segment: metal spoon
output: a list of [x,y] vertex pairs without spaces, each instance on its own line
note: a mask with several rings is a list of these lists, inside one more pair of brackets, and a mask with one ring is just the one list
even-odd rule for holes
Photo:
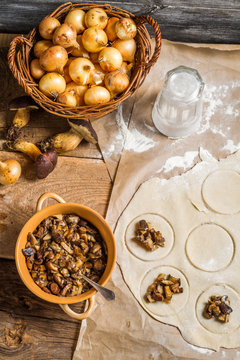
[[81,274],[81,277],[95,288],[105,299],[109,301],[114,300],[115,300],[115,293],[112,291],[102,286],[85,276],[86,275]]

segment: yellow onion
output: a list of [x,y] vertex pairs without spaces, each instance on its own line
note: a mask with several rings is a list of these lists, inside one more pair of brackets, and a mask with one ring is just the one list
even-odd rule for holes
[[71,107],[76,107],[77,105],[77,101],[76,94],[71,93],[73,92],[68,92],[66,91],[58,95],[57,102],[67,105]]
[[75,57],[81,57],[88,58],[89,60],[90,56],[88,52],[84,47],[82,41],[82,35],[78,35],[77,37],[77,41],[79,45],[79,46],[78,50],[77,48],[73,48],[73,50],[71,50],[71,55],[73,55]]
[[108,17],[106,13],[103,9],[99,8],[92,8],[86,13],[85,18],[85,23],[88,28],[95,26],[96,26],[101,29],[104,29],[106,26],[108,21]]
[[45,71],[41,68],[39,63],[39,59],[33,59],[30,64],[30,72],[33,78],[38,79],[40,79],[45,73]]
[[59,73],[54,72],[50,72],[48,73],[47,73],[40,79],[39,84],[39,88],[46,96],[56,98],[59,94],[64,92],[66,87],[66,83],[64,77],[59,74]]
[[117,39],[117,36],[115,28],[116,22],[120,21],[119,20],[119,18],[115,17],[111,17],[108,21],[107,25],[104,31],[106,32],[108,39],[108,40],[112,42],[113,41]]
[[52,17],[46,17],[40,22],[39,27],[39,32],[42,37],[43,38],[48,40],[52,39],[54,31],[57,30],[55,29],[61,25],[59,21],[56,18]]
[[76,40],[77,34],[76,30],[72,25],[64,23],[56,29],[53,35],[53,44],[62,46],[63,48],[67,48],[74,47],[79,48],[79,45],[77,41]]
[[57,46],[53,46],[48,49],[40,56],[39,63],[42,69],[43,69],[48,72],[58,72],[62,74],[63,72],[64,67],[66,64],[68,60],[68,56],[67,52],[63,47],[56,45]]
[[100,51],[107,45],[108,41],[108,39],[106,33],[101,29],[96,26],[95,27],[91,27],[85,30],[82,36],[82,42],[84,47],[87,51],[95,53]]
[[8,185],[13,183],[17,181],[19,178],[21,174],[21,167],[18,161],[17,161],[13,159],[9,159],[5,161],[4,162],[0,161],[0,184],[4,185]]
[[77,106],[81,106],[84,105],[84,95],[88,88],[88,86],[84,85],[78,85],[74,82],[72,80],[72,82],[67,84],[66,89],[67,92],[70,92],[76,96],[77,104]]
[[99,64],[94,64],[95,68],[92,73],[91,75],[91,79],[90,84],[93,85],[102,85],[104,81],[104,76],[105,78],[106,73],[101,67]]
[[69,67],[69,74],[71,78],[76,84],[81,85],[86,85],[90,83],[91,79],[91,73],[94,69],[94,66],[90,60],[80,57],[75,59],[71,62],[71,63]]
[[84,95],[84,101],[86,105],[95,105],[99,104],[106,103],[109,101],[110,101],[110,93],[105,87],[99,86],[93,86],[86,91]]
[[136,36],[137,32],[137,28],[135,23],[134,22],[131,18],[122,18],[116,23],[115,27],[116,33],[118,38],[122,40],[128,40],[132,39]]
[[50,47],[53,46],[52,42],[48,40],[41,40],[37,42],[36,42],[33,48],[34,53],[35,57],[39,58],[45,50],[46,50]]
[[134,39],[129,39],[131,40],[117,40],[111,45],[115,48],[118,49],[122,56],[123,60],[123,61],[134,62],[134,58],[136,51],[136,43]]
[[66,84],[70,83],[72,80],[69,74],[69,66],[71,62],[76,58],[74,57],[70,57],[67,62],[63,70],[63,76],[66,82]]
[[64,22],[69,24],[73,26],[76,30],[78,35],[80,33],[81,33],[86,29],[85,22],[85,13],[83,10],[79,9],[73,9],[75,10],[71,10],[67,15],[64,21]]
[[121,93],[126,90],[129,84],[129,80],[127,75],[122,71],[120,70],[116,70],[116,71],[109,73],[105,76],[105,80],[104,80],[106,88],[108,89],[111,95],[111,98]]
[[99,52],[97,53],[90,53],[90,60],[91,60],[93,64],[99,64],[98,61]]
[[105,47],[100,53],[98,59],[100,65],[103,70],[109,72],[114,71],[120,68],[122,64],[123,61],[121,53],[115,48],[111,47]]

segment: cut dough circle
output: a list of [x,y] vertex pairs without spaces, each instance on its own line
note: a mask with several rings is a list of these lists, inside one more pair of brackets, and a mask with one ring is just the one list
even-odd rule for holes
[[[240,326],[240,305],[239,307],[240,299],[238,293],[232,288],[228,285],[222,284],[217,284],[212,286],[203,292],[199,297],[196,304],[196,315],[199,322],[205,329],[213,333],[218,334],[230,334]],[[229,322],[225,323],[222,323],[213,318],[207,319],[203,316],[203,312],[207,302],[210,296],[220,296],[227,295],[230,301],[230,305],[233,311],[230,315]]]
[[204,271],[214,272],[222,269],[226,267],[231,263],[234,253],[234,245],[233,240],[229,233],[222,227],[216,224],[208,223],[199,226],[192,231],[189,236],[186,243],[186,250],[188,258],[193,266]]
[[[189,294],[189,287],[188,282],[184,274],[179,270],[173,267],[169,266],[160,266],[155,268],[154,268],[149,271],[145,274],[141,283],[140,290],[140,296],[142,303],[143,307],[145,308],[153,314],[161,317],[166,317],[172,315],[178,315],[179,311],[183,309],[188,300]],[[151,285],[160,273],[163,273],[167,275],[170,274],[175,277],[180,278],[181,282],[181,287],[183,287],[183,293],[178,294],[174,294],[170,303],[168,304],[161,302],[150,303],[145,300],[145,296],[148,286]]]
[[219,170],[209,174],[203,183],[202,188],[202,195],[204,200],[210,209],[218,213],[225,214],[237,214],[240,210],[240,175],[236,171],[230,170]]
[[[133,255],[142,260],[146,261],[162,259],[164,257],[169,254],[173,246],[174,240],[174,233],[172,227],[168,221],[158,214],[153,214],[149,213],[147,214],[142,214],[132,220],[128,226],[126,230],[125,237],[125,242],[128,249]],[[145,219],[156,231],[160,231],[165,239],[165,246],[152,251],[147,250],[143,245],[134,240],[136,226],[139,221]]]

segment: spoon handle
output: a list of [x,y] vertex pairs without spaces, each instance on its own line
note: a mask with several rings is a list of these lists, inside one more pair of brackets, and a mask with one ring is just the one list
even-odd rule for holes
[[82,278],[94,287],[105,299],[109,301],[114,300],[115,300],[115,293],[109,289],[106,288],[98,284],[84,275],[82,273]]

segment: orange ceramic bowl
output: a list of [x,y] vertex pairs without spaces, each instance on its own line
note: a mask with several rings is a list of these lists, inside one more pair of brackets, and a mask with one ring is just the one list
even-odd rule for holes
[[[59,306],[72,317],[75,313],[66,305],[84,301],[88,299],[89,301],[89,307],[93,305],[92,298],[96,293],[96,289],[92,288],[88,291],[76,296],[70,297],[59,297],[45,292],[35,283],[30,274],[26,264],[25,257],[22,252],[26,245],[28,233],[34,231],[41,221],[50,216],[58,214],[76,214],[93,224],[99,231],[107,246],[107,264],[104,273],[98,283],[103,286],[106,284],[110,277],[114,267],[116,259],[116,248],[114,236],[109,226],[102,216],[95,211],[85,206],[74,203],[65,203],[63,199],[54,193],[47,193],[42,195],[38,201],[36,214],[31,217],[29,221],[25,224],[20,233],[17,240],[15,253],[15,257],[17,269],[22,280],[29,290],[42,299],[54,303],[63,304]],[[59,201],[60,203],[46,207],[41,209],[43,202],[48,198],[53,198]],[[79,318],[83,318],[81,313]]]

